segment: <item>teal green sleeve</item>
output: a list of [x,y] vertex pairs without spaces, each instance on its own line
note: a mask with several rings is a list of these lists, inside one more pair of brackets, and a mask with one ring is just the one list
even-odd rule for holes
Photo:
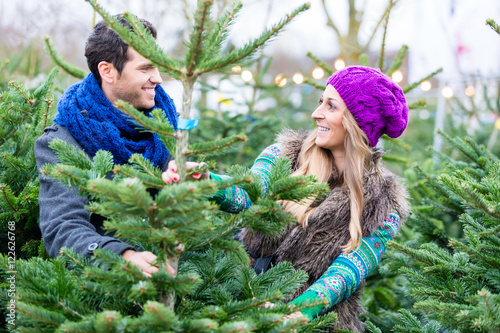
[[[246,191],[235,185],[221,190],[212,197],[210,199],[216,202],[219,206],[221,210],[232,213],[238,213],[250,207],[252,203]],[[281,152],[279,145],[273,144],[265,149],[256,159],[251,169],[251,174],[258,175],[261,180],[262,192],[264,197],[266,196],[269,190],[269,178],[270,172],[274,166],[275,161],[279,156]],[[231,178],[224,175],[219,175],[214,173],[210,173],[210,178],[220,182],[227,179]]]
[[311,320],[319,315],[323,314],[336,304],[347,299],[358,287],[361,282],[373,271],[380,261],[382,256],[385,251],[387,242],[394,238],[399,228],[400,219],[398,213],[393,212],[384,221],[383,225],[379,227],[371,234],[363,235],[361,246],[354,250],[348,253],[343,253],[336,258],[326,272],[302,294],[298,297],[290,302],[290,304],[300,305],[304,300],[313,301],[323,300],[327,304],[304,308],[301,310],[302,314]]

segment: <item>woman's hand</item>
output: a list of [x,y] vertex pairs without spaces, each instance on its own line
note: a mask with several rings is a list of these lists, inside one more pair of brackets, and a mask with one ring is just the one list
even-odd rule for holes
[[[305,316],[303,315],[301,311],[296,311],[292,313],[283,317],[283,321],[287,322],[287,321],[296,319],[300,318],[302,321],[309,322],[309,319]],[[275,304],[268,302],[267,302],[263,304],[262,307],[267,308],[271,308],[275,307]]]
[[303,315],[301,311],[296,311],[284,317],[283,318],[284,321],[286,321],[299,318],[306,321],[307,322],[310,320],[305,316]]
[[[173,182],[177,182],[181,179],[178,173],[177,174],[178,169],[176,164],[174,160],[171,160],[168,165],[168,169],[162,173],[162,178],[166,184],[172,184]],[[198,173],[192,175],[193,179],[198,180],[205,179],[209,179],[210,175],[208,170],[202,174]],[[207,163],[186,162],[186,172],[193,168],[204,165]]]

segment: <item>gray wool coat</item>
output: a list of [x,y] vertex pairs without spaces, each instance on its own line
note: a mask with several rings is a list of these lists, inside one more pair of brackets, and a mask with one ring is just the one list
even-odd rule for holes
[[[113,237],[113,234],[105,234],[103,227],[104,218],[96,214],[91,214],[85,207],[88,201],[87,197],[79,195],[76,188],[69,189],[60,182],[55,180],[49,176],[44,176],[41,171],[44,165],[60,163],[54,152],[49,146],[53,139],[58,138],[82,150],[81,146],[66,128],[57,124],[53,125],[44,129],[44,133],[36,140],[34,149],[39,176],[40,188],[39,197],[40,227],[45,247],[51,257],[58,256],[61,248],[66,247],[72,249],[86,257],[90,257],[95,249],[100,248],[119,254],[133,247],[126,243]],[[170,157],[160,166],[162,170],[166,170]]]
[[[339,255],[343,252],[341,246],[345,245],[350,239],[349,227],[350,213],[350,201],[348,188],[344,186],[339,186],[339,176],[335,167],[328,182],[332,191],[320,202],[316,202],[316,211],[310,216],[306,229],[297,224],[289,227],[281,237],[270,238],[260,232],[244,228],[240,235],[240,239],[251,253],[264,257],[274,255],[276,262],[286,261],[291,262],[294,268],[306,271],[310,279],[293,295],[285,301],[290,301],[296,298],[301,294],[312,284],[317,281]],[[361,220],[362,234],[373,233],[394,210],[400,214],[400,224],[404,223],[409,213],[409,206],[407,200],[407,191],[396,176],[381,165],[381,153],[376,151],[373,156],[372,160],[366,168],[363,177],[364,205]],[[334,332],[339,329],[362,332],[364,328],[363,324],[358,318],[358,313],[363,312],[360,299],[364,282],[350,295],[348,299],[333,306],[329,311],[335,311],[338,315],[339,322],[325,332]],[[293,170],[298,169],[298,156],[304,140],[308,133],[299,133],[287,130],[279,135],[278,140],[282,148],[282,155],[290,158]]]

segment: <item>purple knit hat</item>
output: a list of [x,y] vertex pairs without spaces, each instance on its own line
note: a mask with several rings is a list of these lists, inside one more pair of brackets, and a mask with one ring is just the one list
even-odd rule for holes
[[330,77],[327,83],[333,86],[344,101],[347,107],[356,120],[360,128],[364,131],[368,138],[370,146],[375,147],[380,137],[385,134],[392,138],[396,138],[400,136],[407,127],[409,109],[402,89],[388,76],[373,68],[357,66],[351,66],[336,72]]

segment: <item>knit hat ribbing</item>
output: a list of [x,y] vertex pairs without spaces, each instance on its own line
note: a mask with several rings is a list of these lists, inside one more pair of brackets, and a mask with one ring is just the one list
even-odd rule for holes
[[370,146],[375,147],[380,137],[385,134],[392,138],[396,138],[400,136],[406,128],[408,121],[408,106],[402,89],[388,76],[373,68],[357,66],[350,66],[334,73],[329,79],[327,83],[331,85],[336,89],[360,127],[368,137]]

